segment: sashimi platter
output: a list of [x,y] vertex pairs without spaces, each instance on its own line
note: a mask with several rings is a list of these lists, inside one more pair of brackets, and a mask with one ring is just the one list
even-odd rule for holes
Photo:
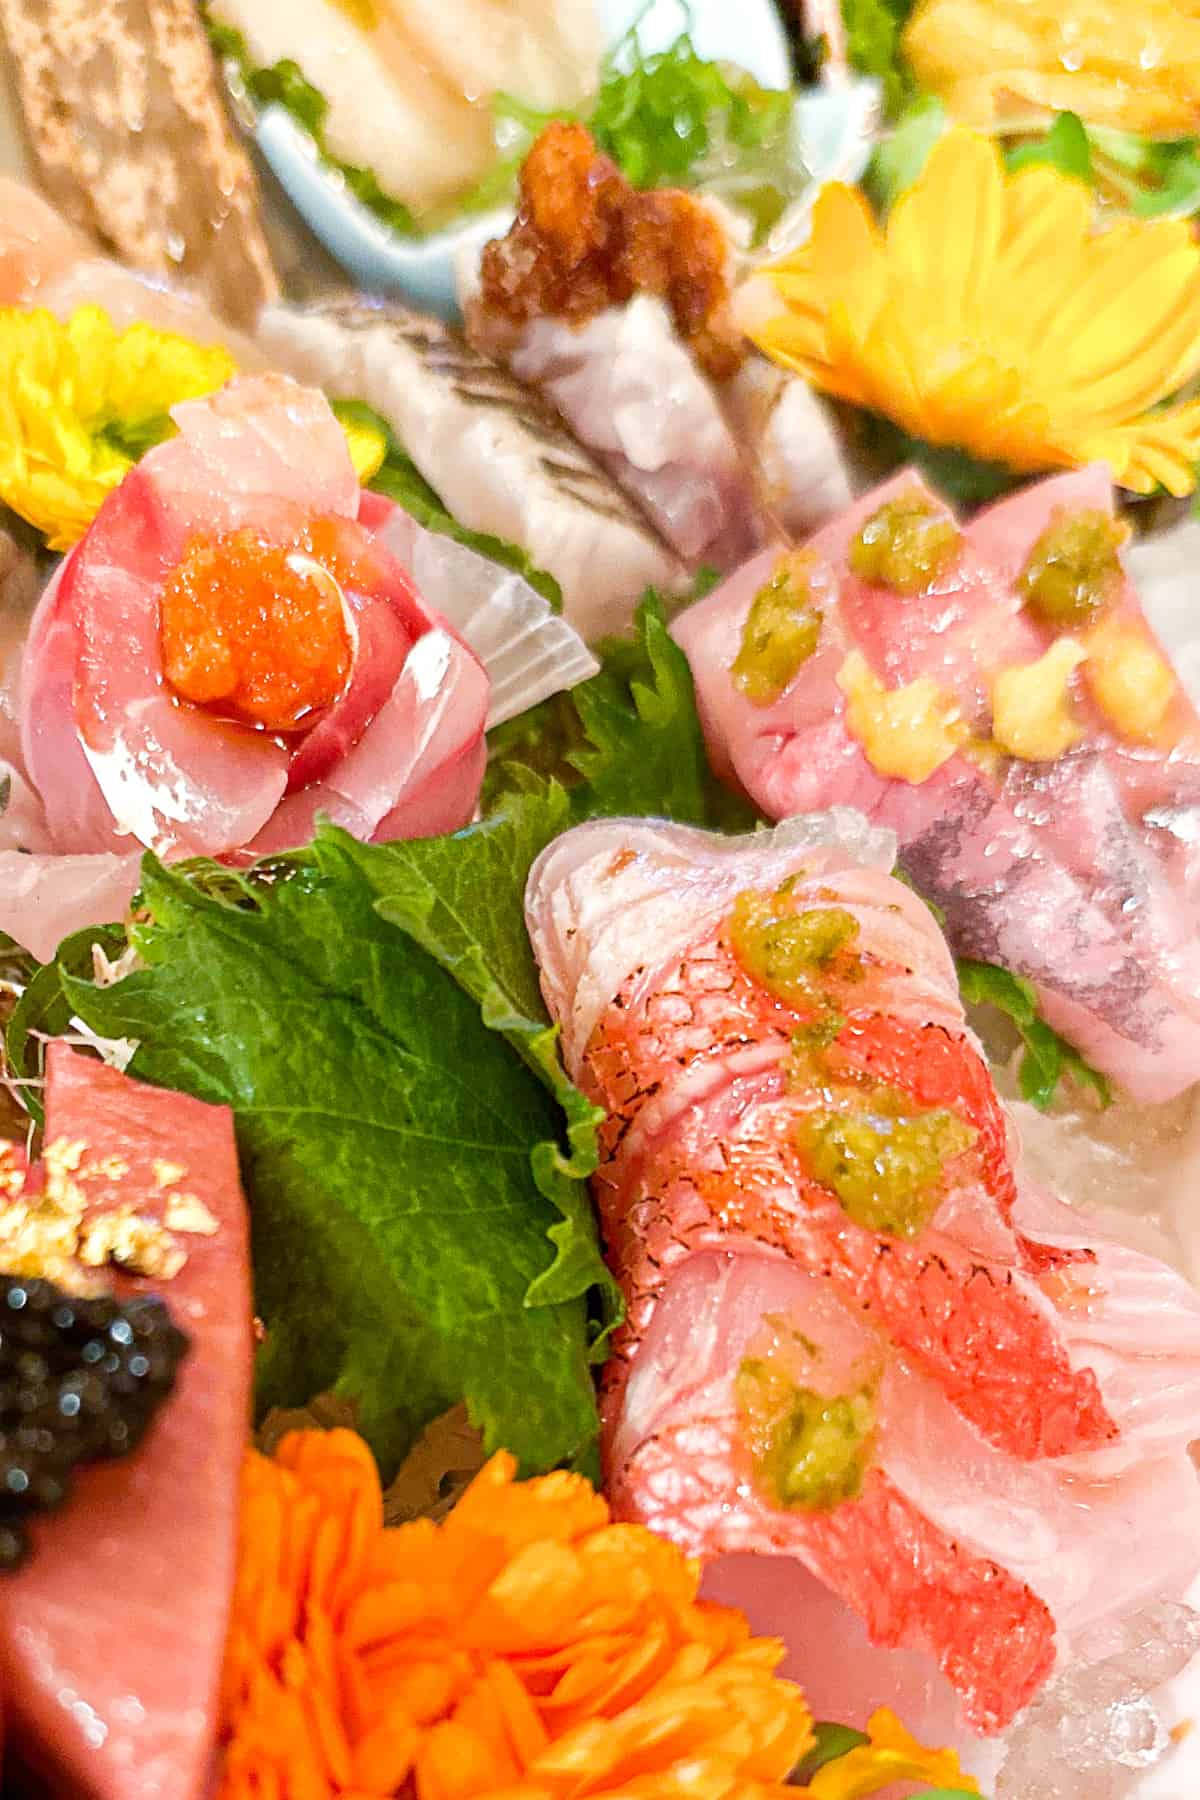
[[0,1800],[1200,1800],[1200,0],[0,0]]

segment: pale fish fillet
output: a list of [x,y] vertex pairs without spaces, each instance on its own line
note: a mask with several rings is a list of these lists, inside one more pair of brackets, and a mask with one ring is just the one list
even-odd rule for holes
[[336,301],[301,310],[280,306],[267,309],[260,326],[259,345],[278,365],[334,394],[354,394],[383,415],[421,472],[462,525],[520,544],[563,588],[565,616],[587,640],[628,629],[636,602],[649,584],[675,592],[687,581],[681,564],[632,503],[551,412],[500,366],[490,361],[439,322],[396,307]]

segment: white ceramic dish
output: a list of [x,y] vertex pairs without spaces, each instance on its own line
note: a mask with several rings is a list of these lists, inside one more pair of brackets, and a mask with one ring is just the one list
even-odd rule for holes
[[[300,214],[358,286],[370,292],[399,294],[417,306],[450,318],[456,313],[455,268],[461,254],[505,230],[511,215],[507,210],[473,217],[450,229],[419,240],[406,240],[390,230],[348,190],[341,176],[322,162],[311,138],[282,106],[270,105],[255,116],[243,100],[244,114],[263,156]],[[735,62],[766,87],[786,87],[790,68],[786,38],[772,0],[694,0],[691,33],[701,56]],[[637,22],[642,45],[649,51],[663,50],[678,36],[685,14],[676,0],[601,0],[601,12],[609,41],[615,43]],[[815,156],[830,136],[839,137],[835,96],[819,96],[812,126]]]

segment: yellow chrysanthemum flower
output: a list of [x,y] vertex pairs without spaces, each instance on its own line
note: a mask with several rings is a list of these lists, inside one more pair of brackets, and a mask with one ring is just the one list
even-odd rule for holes
[[922,0],[906,28],[903,44],[920,84],[940,96],[955,119],[989,129],[1020,127],[1058,111],[1072,110],[1088,122],[1158,138],[1195,134],[1200,127],[1200,0],[1003,0]]
[[143,449],[169,433],[168,409],[180,401],[207,395],[224,384],[236,370],[225,348],[201,345],[141,322],[119,333],[100,307],[79,307],[65,324],[45,310],[0,309],[0,500],[41,532],[53,550],[67,550],[85,531],[109,492],[117,486]]
[[1161,487],[1178,496],[1193,491],[1200,452],[1200,400],[1163,404],[1200,373],[1200,249],[1185,221],[1121,219],[1099,228],[1089,192],[1081,183],[1044,164],[1009,174],[993,141],[962,128],[947,132],[881,229],[861,191],[832,183],[817,198],[810,241],[771,268],[744,293],[744,327],[764,352],[829,393],[896,422],[909,436],[1025,472],[1107,461],[1118,484],[1142,494]]
[[869,1743],[856,1748],[819,1770],[806,1788],[801,1789],[797,1800],[863,1800],[898,1782],[927,1781],[934,1786],[962,1794],[978,1795],[978,1782],[962,1771],[957,1754],[950,1749],[929,1749],[919,1743],[889,1709],[879,1709],[868,1722]]

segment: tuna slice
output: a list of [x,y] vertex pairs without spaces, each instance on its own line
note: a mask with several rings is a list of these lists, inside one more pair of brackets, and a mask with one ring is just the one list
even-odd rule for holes
[[[607,1114],[595,1187],[609,1260],[629,1306],[603,1381],[606,1474],[620,1514],[648,1522],[704,1558],[742,1550],[796,1557],[861,1615],[874,1643],[933,1653],[977,1729],[1004,1727],[1083,1633],[1182,1592],[1200,1564],[1200,1499],[1187,1449],[1200,1415],[1200,1296],[1163,1264],[1083,1227],[1069,1210],[1022,1179],[1009,1123],[961,1010],[952,960],[929,910],[891,875],[895,838],[845,809],[737,840],[643,820],[581,825],[550,846],[531,872],[526,913],[548,1006],[561,1025],[568,1070]],[[812,1398],[860,1408],[855,1479],[810,1504],[779,1486],[790,1408]],[[906,1219],[864,1210],[854,1171],[891,1169],[875,1200],[904,1188],[906,1157],[884,1115],[952,1132],[916,1184],[926,1203]],[[813,953],[790,990],[771,959],[833,930],[838,948]],[[761,962],[745,948],[746,897],[771,915]],[[841,1128],[837,1157],[820,1161],[813,1146]],[[1133,1560],[1122,1549],[1135,1535],[1145,1554]]]
[[647,584],[673,591],[686,585],[686,573],[665,542],[594,458],[565,430],[557,415],[503,368],[475,350],[440,322],[391,306],[335,301],[300,310],[280,305],[265,309],[258,340],[267,354],[298,378],[362,398],[384,417],[419,470],[462,526],[519,544],[562,585],[566,618],[589,640],[626,629]]
[[[218,1229],[178,1238],[188,1261],[161,1291],[192,1343],[173,1391],[140,1448],[129,1459],[81,1470],[66,1507],[36,1524],[33,1556],[21,1570],[0,1580],[0,1661],[9,1727],[59,1790],[85,1800],[197,1800],[208,1792],[219,1678],[234,1570],[239,1470],[248,1427],[252,1352],[247,1226],[229,1110],[138,1083],[54,1044],[47,1063],[47,1140],[84,1145],[77,1177],[95,1211],[133,1203],[142,1214],[158,1218],[174,1181],[206,1207]],[[145,1284],[125,1276],[125,1289]]]
[[[817,646],[780,690],[748,697],[734,670],[755,599],[778,566],[778,552],[764,552],[676,622],[675,634],[688,656],[714,765],[775,818],[843,802],[897,833],[902,863],[920,889],[941,907],[955,952],[1015,970],[1035,982],[1047,1017],[1136,1099],[1168,1100],[1200,1077],[1200,722],[1166,663],[1119,562],[1102,617],[1068,634],[1082,666],[1026,688],[1025,717],[1066,716],[1070,736],[1051,754],[1044,736],[1024,741],[1018,754],[994,742],[993,684],[1000,675],[1031,668],[1056,646],[1056,633],[1023,604],[1017,584],[1041,535],[1059,519],[1111,512],[1111,490],[1102,472],[1090,470],[1041,482],[983,515],[957,539],[947,566],[914,594],[854,574],[849,557],[858,532],[889,502],[914,500],[952,531],[950,513],[911,472],[902,474],[822,529],[808,544],[804,579],[823,616]],[[908,765],[895,751],[928,746],[930,728],[944,733],[926,765]],[[880,716],[890,708],[916,720],[881,742]],[[1161,712],[1150,716],[1144,696],[1162,690]]]

